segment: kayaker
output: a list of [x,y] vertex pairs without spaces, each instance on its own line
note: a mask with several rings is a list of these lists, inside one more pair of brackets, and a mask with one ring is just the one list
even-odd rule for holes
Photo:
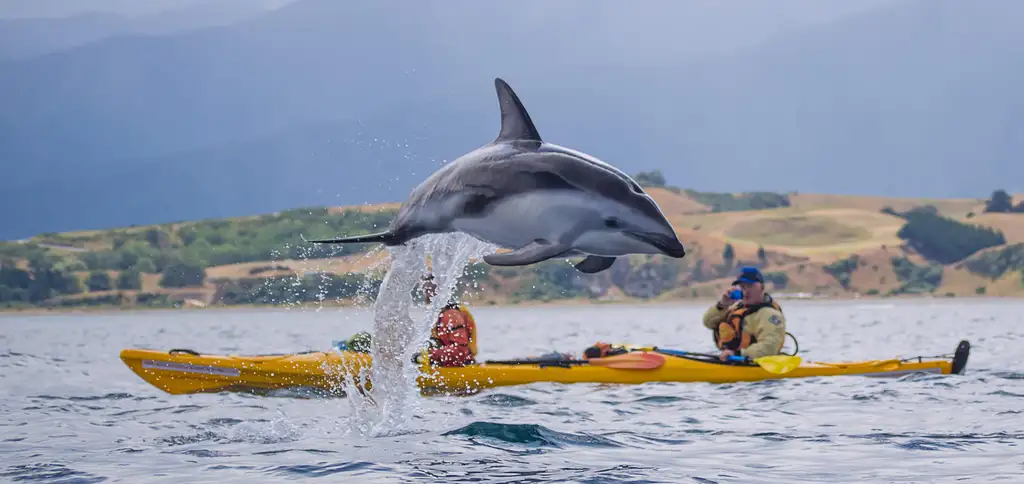
[[[474,363],[477,352],[476,327],[474,318],[467,308],[452,299],[442,308],[436,321],[432,328],[428,355],[433,364],[439,366],[461,366]],[[437,287],[433,280],[433,275],[428,275],[424,279],[423,286],[424,294],[428,305],[436,295]]]
[[760,271],[753,267],[744,267],[730,289],[724,293],[719,301],[705,312],[703,319],[704,325],[711,330],[717,347],[721,350],[720,358],[723,362],[731,355],[742,356],[750,360],[765,356],[781,354],[786,334],[786,322],[781,308],[764,290],[764,279]]
[[[427,353],[432,364],[438,366],[461,366],[474,363],[478,351],[475,321],[470,311],[453,299],[441,309],[432,329]],[[356,334],[349,339],[336,345],[339,350],[369,352],[372,338],[370,334],[364,331]],[[433,275],[428,275],[423,278],[423,290],[425,299],[428,305],[436,295],[437,288]],[[417,354],[413,361],[419,363],[421,355]]]

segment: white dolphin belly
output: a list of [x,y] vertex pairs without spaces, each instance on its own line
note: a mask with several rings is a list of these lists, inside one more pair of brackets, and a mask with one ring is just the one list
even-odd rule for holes
[[594,228],[602,227],[601,204],[608,203],[602,199],[590,196],[583,192],[567,191],[552,191],[548,190],[517,195],[494,203],[488,215],[481,217],[456,218],[452,224],[453,228],[506,248],[518,248],[526,245],[536,239],[545,239],[553,242],[565,239],[565,234],[581,223],[585,223]]

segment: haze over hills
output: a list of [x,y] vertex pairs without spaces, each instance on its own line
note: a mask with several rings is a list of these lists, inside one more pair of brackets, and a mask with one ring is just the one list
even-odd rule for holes
[[[189,10],[223,2],[223,0],[148,0],[144,1],[132,0],[4,0],[0,5],[0,18],[21,19],[70,17],[92,13],[102,13],[126,17],[144,17],[174,10]],[[269,9],[286,4],[295,0],[247,0],[248,4]]]
[[[67,16],[55,16],[49,15],[27,18],[5,16],[4,13],[17,13],[17,9],[10,12],[10,4],[0,8],[0,59],[20,59],[67,49],[115,36],[142,35],[165,35],[203,28],[227,25],[270,10],[293,0],[275,0],[270,2],[254,0],[193,0],[189,2],[166,2],[166,9],[157,11],[143,10],[144,14],[133,16],[110,12],[115,5],[107,5],[108,9],[91,10]],[[131,9],[113,9],[113,12],[124,11],[131,12]],[[54,13],[69,10],[61,9],[50,12]]]
[[626,8],[612,2],[486,3],[468,1],[369,3],[299,0],[281,9],[226,27],[153,38],[113,38],[41,57],[0,63],[0,159],[4,159],[6,184],[0,203],[23,208],[5,216],[0,236],[11,239],[36,233],[266,212],[302,205],[399,201],[441,162],[492,140],[499,122],[491,79],[502,76],[517,90],[545,139],[592,153],[630,172],[658,168],[681,186],[720,191],[769,190],[944,197],[985,197],[995,188],[1024,190],[1024,93],[1024,33],[1017,26],[1024,4],[1013,1],[890,0],[835,2],[746,3],[734,9],[717,2],[647,2]]

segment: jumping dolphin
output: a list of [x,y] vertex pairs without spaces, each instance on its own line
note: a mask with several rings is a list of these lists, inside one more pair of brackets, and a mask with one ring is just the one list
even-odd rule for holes
[[381,243],[393,247],[425,234],[462,232],[513,252],[486,255],[483,261],[496,266],[524,266],[557,257],[586,256],[573,267],[584,273],[596,273],[610,268],[616,257],[632,254],[661,254],[680,259],[687,253],[672,227],[653,199],[630,177],[616,168],[590,155],[543,141],[521,101],[505,81],[496,77],[495,83],[501,116],[500,132],[494,141],[462,156],[440,169],[415,188],[386,232],[333,239],[309,241],[315,243]]

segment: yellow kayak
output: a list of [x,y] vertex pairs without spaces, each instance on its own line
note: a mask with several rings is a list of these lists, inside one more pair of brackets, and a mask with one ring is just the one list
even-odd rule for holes
[[[516,360],[500,362],[490,361],[462,367],[433,367],[423,364],[418,383],[424,393],[472,393],[483,389],[542,382],[638,384],[650,382],[704,382],[717,383],[746,382],[773,379],[858,375],[880,377],[894,377],[912,373],[963,374],[971,344],[962,340],[953,355],[844,362],[816,362],[800,361],[780,370],[749,363],[722,362],[708,355],[652,349],[589,361],[565,360]],[[338,351],[246,356],[202,354],[189,350],[162,351],[126,348],[120,355],[122,361],[143,380],[170,394],[185,394],[211,392],[236,392],[259,393],[282,389],[309,389],[329,394],[343,394],[341,380],[346,375],[358,375],[371,361],[368,353]],[[631,362],[654,361],[653,368],[641,368]],[[357,376],[356,383],[370,387],[369,382],[361,382]]]

